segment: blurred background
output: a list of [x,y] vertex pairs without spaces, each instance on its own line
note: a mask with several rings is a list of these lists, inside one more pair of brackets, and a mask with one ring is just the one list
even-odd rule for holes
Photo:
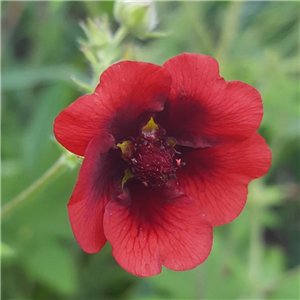
[[[126,35],[121,37],[118,51],[119,59],[126,58],[146,61],[161,64],[170,57],[185,52],[201,53],[213,56],[219,60],[221,75],[227,80],[240,80],[254,86],[261,92],[264,105],[264,117],[260,131],[271,147],[273,158],[271,170],[266,176],[251,183],[247,205],[242,213],[233,223],[214,229],[214,246],[210,256],[206,262],[193,270],[184,272],[175,272],[164,269],[160,275],[150,278],[138,278],[126,272],[114,261],[108,243],[99,254],[89,255],[81,251],[74,238],[70,227],[66,206],[76,180],[79,164],[62,172],[2,220],[1,255],[2,283],[2,299],[299,299],[299,86],[299,2],[204,2],[170,1],[156,3],[156,27],[152,33],[154,24],[146,28],[147,34],[135,31],[140,25],[134,24]],[[117,31],[122,20],[113,14],[114,1],[16,2],[2,2],[2,69],[1,74],[2,96],[2,207],[44,174],[60,156],[62,151],[53,140],[53,120],[60,111],[85,92],[93,77],[97,79],[99,75],[89,64],[89,51],[94,49],[93,39],[87,37],[78,23],[89,18],[99,18],[105,13],[107,17],[100,22],[99,36],[110,26],[112,34]],[[81,88],[70,80],[71,74],[83,81]],[[77,38],[87,41],[78,43]]]

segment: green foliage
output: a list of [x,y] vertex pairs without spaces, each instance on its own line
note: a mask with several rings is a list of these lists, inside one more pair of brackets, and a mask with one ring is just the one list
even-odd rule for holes
[[63,247],[56,242],[51,241],[48,237],[40,240],[35,246],[30,249],[28,253],[22,253],[22,263],[28,272],[28,274],[32,279],[45,284],[54,289],[59,293],[63,295],[68,295],[77,291],[77,279],[76,268],[73,257],[69,255],[69,250],[65,247]]
[[[242,214],[233,223],[214,229],[214,244],[211,255],[205,263],[193,270],[182,272],[174,272],[164,268],[160,275],[150,278],[137,278],[120,268],[112,257],[109,244],[97,255],[86,254],[78,246],[71,231],[66,206],[76,180],[78,169],[65,171],[58,179],[42,189],[23,206],[2,222],[1,260],[2,264],[2,299],[299,299],[299,151],[299,2],[222,2],[157,1],[156,5],[158,25],[152,37],[162,36],[162,38],[141,41],[132,36],[126,36],[122,50],[113,46],[105,54],[161,64],[170,57],[186,51],[211,55],[219,59],[221,75],[228,80],[240,80],[255,86],[262,94],[264,106],[264,117],[260,131],[270,145],[273,155],[272,168],[267,176],[250,184],[248,202]],[[117,32],[117,22],[113,20],[113,1],[77,1],[23,2],[2,2],[2,124],[2,205],[8,202],[41,176],[59,157],[61,150],[54,144],[52,130],[53,120],[61,110],[81,95],[69,78],[74,75],[80,80],[82,90],[91,91],[88,84],[94,75],[97,81],[99,75],[87,65],[91,49],[112,41],[101,31],[97,37],[97,26],[89,20],[86,26],[94,27],[94,36],[86,38],[78,23],[91,18],[104,18],[113,34]],[[82,56],[77,42],[78,38],[86,50]],[[97,58],[100,62],[109,56],[101,55]]]

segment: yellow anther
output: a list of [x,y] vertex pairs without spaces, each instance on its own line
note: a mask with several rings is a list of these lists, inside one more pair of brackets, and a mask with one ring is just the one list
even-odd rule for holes
[[121,149],[123,157],[129,157],[131,155],[132,147],[131,149],[132,143],[132,142],[127,140],[122,143],[118,143],[117,146]]
[[124,189],[124,186],[125,184],[129,179],[134,177],[134,176],[128,168],[125,170],[125,171],[122,181],[122,189]]
[[148,134],[153,133],[159,129],[158,125],[155,122],[152,117],[151,117],[147,124],[142,128],[142,132]]

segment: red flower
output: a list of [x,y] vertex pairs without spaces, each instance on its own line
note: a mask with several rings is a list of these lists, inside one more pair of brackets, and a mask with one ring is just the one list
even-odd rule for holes
[[271,158],[269,149],[263,138],[255,132],[260,124],[263,115],[261,97],[258,91],[247,84],[237,81],[226,82],[219,74],[218,63],[211,57],[195,54],[182,54],[169,60],[162,66],[140,62],[124,61],[113,65],[101,75],[100,82],[93,94],[81,97],[61,112],[55,121],[54,130],[57,140],[70,151],[85,158],[82,165],[77,183],[68,206],[71,225],[75,236],[82,249],[89,253],[98,253],[107,240],[111,243],[114,257],[121,266],[135,275],[148,276],[160,273],[162,264],[171,270],[185,270],[193,268],[205,261],[210,252],[212,244],[212,227],[231,222],[240,214],[246,202],[248,184],[252,179],[260,177],[268,171]]

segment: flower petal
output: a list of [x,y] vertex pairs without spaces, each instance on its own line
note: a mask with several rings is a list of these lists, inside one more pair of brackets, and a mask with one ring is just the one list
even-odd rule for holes
[[182,150],[182,161],[187,164],[177,171],[180,190],[190,197],[197,201],[210,220],[213,226],[223,225],[232,221],[240,214],[246,202],[249,182],[254,179],[262,176],[268,172],[271,161],[271,153],[265,141],[259,134],[256,133],[248,139],[237,144],[211,148],[199,149]]
[[84,157],[87,146],[89,143],[95,136],[103,131],[104,126],[101,122],[101,107],[102,105],[98,95],[94,94],[86,95],[79,98],[60,113],[56,118],[54,122],[54,133],[58,142],[71,152]]
[[212,244],[212,228],[210,223],[203,217],[198,205],[186,196],[171,189],[152,189],[146,188],[137,182],[132,180],[128,191],[113,201],[110,201],[106,207],[104,219],[104,226],[105,236],[112,245],[114,257],[121,266],[129,272],[139,276],[151,276],[160,273],[162,264],[170,269],[177,270],[187,270],[195,267],[206,260],[210,252]]
[[106,115],[107,128],[108,132],[114,135],[117,141],[128,138],[129,135],[137,136],[141,127],[147,123],[151,115],[155,112],[161,111],[169,94],[171,86],[171,77],[168,71],[160,66],[149,63],[127,61],[123,61],[113,65],[103,73],[100,79],[100,83],[95,90],[103,101],[103,115]]
[[208,56],[196,54],[189,54],[185,53],[177,56],[167,61],[163,66],[172,74],[172,85],[170,99],[166,104],[164,111],[158,115],[157,121],[166,129],[169,136],[175,138],[178,144],[191,147],[209,147],[238,142],[250,137],[258,128],[261,122],[263,111],[261,97],[258,91],[254,88],[244,83],[238,81],[226,82],[219,74],[219,67],[216,60]]
[[73,232],[77,241],[83,250],[89,253],[95,253],[99,251],[105,243],[106,239],[103,232],[103,216],[105,207],[110,198],[121,192],[121,183],[124,167],[121,158],[116,150],[110,150],[114,143],[114,138],[110,135],[97,135],[91,142],[87,149],[85,158],[79,173],[79,177],[69,203],[68,204],[69,217]]
[[113,135],[118,143],[130,136],[137,136],[140,128],[145,125],[153,113],[162,110],[165,101],[168,96],[171,85],[171,78],[169,72],[162,67],[153,64],[140,62],[123,61],[109,67],[100,77],[100,83],[96,88],[94,94],[83,96],[78,99],[68,107],[62,111],[55,121],[54,128],[54,132],[57,139],[62,145],[72,152],[79,155],[84,155],[87,145],[94,136],[102,132],[107,132]]

